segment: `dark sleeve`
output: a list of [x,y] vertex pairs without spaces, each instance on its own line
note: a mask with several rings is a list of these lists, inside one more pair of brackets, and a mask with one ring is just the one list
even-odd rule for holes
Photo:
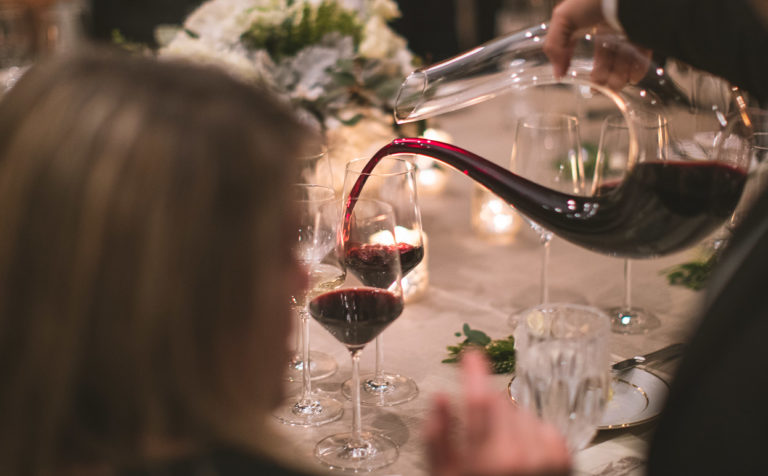
[[768,444],[765,427],[768,422],[766,395],[768,391],[768,372],[765,355],[768,332],[768,301],[765,294],[768,274],[768,193],[763,193],[733,237],[708,285],[708,294],[702,319],[689,344],[671,387],[670,393],[653,438],[648,463],[648,476],[681,475],[714,476],[766,474],[765,451]]
[[181,24],[185,18],[203,0],[91,0],[91,25],[90,30],[93,38],[103,41],[110,41],[113,31],[117,30],[129,41],[155,45],[154,30],[159,24]]
[[768,49],[768,30],[747,0],[619,0],[618,13],[620,21],[630,39],[666,56],[675,57],[693,66],[722,77],[750,92],[762,102],[768,101],[768,62],[766,56]]

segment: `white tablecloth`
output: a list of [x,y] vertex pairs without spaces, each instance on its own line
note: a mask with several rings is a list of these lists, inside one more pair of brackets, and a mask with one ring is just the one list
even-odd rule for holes
[[[429,237],[429,258],[430,287],[424,299],[407,305],[401,317],[384,332],[385,368],[413,377],[420,387],[420,395],[413,401],[394,407],[363,407],[363,424],[387,435],[399,445],[401,453],[396,463],[373,474],[418,476],[426,473],[420,434],[423,420],[429,407],[430,395],[437,391],[457,394],[458,370],[455,365],[440,363],[447,356],[445,346],[459,341],[454,335],[466,322],[494,337],[509,335],[507,317],[513,309],[535,304],[538,298],[541,249],[535,233],[523,225],[513,245],[495,245],[474,236],[470,227],[470,195],[473,184],[459,173],[451,172],[448,187],[440,196],[420,196],[424,229]],[[696,308],[702,294],[668,284],[661,270],[692,258],[694,250],[658,259],[633,262],[633,302],[658,314],[663,326],[645,335],[612,335],[608,347],[615,358],[623,358],[657,349],[669,343],[684,341],[695,323]],[[623,261],[587,251],[555,238],[551,244],[550,279],[551,301],[569,301],[604,307],[620,304],[623,287]],[[512,141],[508,117],[509,101],[493,101],[441,119],[439,125],[453,135],[454,143],[498,161],[506,159]],[[577,474],[642,474],[644,454],[653,423],[628,429],[600,432],[591,446],[575,455]],[[349,356],[345,348],[313,321],[311,333],[313,349],[332,353],[340,364],[338,373],[328,379],[315,382],[316,388],[330,392],[342,399],[338,386],[351,375]],[[345,414],[340,421],[315,428],[297,428],[277,425],[311,460],[314,443],[330,434],[348,430],[351,426],[350,403],[346,401]],[[362,370],[373,370],[375,351],[372,343],[363,353]],[[499,392],[505,392],[509,376],[494,376]],[[673,363],[655,369],[658,374],[669,377]]]

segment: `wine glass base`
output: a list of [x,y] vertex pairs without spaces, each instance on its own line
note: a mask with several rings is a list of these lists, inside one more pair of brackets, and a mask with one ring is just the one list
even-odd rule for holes
[[[335,359],[330,355],[322,352],[310,351],[310,377],[312,381],[329,377],[337,371],[338,365]],[[300,382],[303,377],[303,362],[299,355],[294,355],[292,359],[288,362],[288,368],[285,374],[285,379],[291,382],[296,381]]]
[[[362,405],[377,406],[392,406],[402,404],[412,400],[418,395],[418,387],[413,379],[401,375],[384,372],[381,380],[377,379],[375,374],[365,374],[360,376],[361,386],[360,396]],[[351,378],[343,383],[342,388],[342,394],[347,398],[351,398]]]
[[367,472],[382,468],[391,464],[397,460],[399,451],[397,446],[393,441],[386,437],[363,431],[357,440],[352,433],[342,433],[329,436],[317,443],[314,453],[318,460],[332,469],[337,469],[356,472]]
[[628,334],[633,335],[646,333],[661,326],[661,322],[657,316],[651,312],[643,309],[634,307],[629,309],[621,307],[615,307],[607,310],[608,313],[611,317],[611,328],[612,332],[620,334]]
[[273,416],[286,425],[308,427],[317,426],[332,422],[340,419],[343,413],[343,406],[341,402],[332,398],[310,395],[309,401],[303,402],[295,396],[286,400],[273,412]]

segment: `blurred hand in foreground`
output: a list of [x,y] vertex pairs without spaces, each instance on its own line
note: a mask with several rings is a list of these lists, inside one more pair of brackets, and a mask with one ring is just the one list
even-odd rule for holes
[[462,359],[462,386],[464,395],[462,419],[465,425],[459,427],[446,395],[435,395],[431,412],[426,422],[425,435],[429,463],[432,476],[568,475],[570,470],[570,456],[563,438],[553,426],[545,423],[521,408],[515,407],[505,396],[490,388],[487,361],[480,352],[470,351]]

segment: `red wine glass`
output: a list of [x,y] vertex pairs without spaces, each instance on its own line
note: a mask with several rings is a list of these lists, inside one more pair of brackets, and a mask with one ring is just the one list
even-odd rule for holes
[[[403,277],[423,260],[424,252],[420,210],[418,206],[414,165],[407,158],[400,156],[383,158],[371,172],[362,172],[369,159],[358,159],[350,161],[346,167],[343,188],[344,202],[348,200],[353,187],[360,177],[364,176],[366,181],[359,198],[364,198],[380,200],[390,204],[394,209],[395,233],[400,253],[400,261]],[[376,357],[375,372],[362,375],[362,392],[361,401],[366,405],[389,406],[404,403],[418,396],[418,386],[412,378],[383,370],[383,339],[380,335],[376,339]],[[342,393],[350,398],[352,381],[348,380],[342,386]],[[364,275],[357,275],[365,284],[368,278]],[[357,273],[356,268],[349,268],[350,272]]]
[[[345,270],[340,238],[341,208],[341,201],[335,198],[333,189],[317,185],[295,184],[291,190],[298,217],[298,224],[294,249],[297,258],[307,272],[308,287],[292,297],[292,306],[300,318],[300,332],[302,336],[302,360],[306,362],[309,358],[309,315],[307,311],[307,301],[316,295],[340,286],[345,278]],[[338,400],[312,393],[310,367],[305,365],[302,369],[302,386],[300,394],[289,398],[273,412],[275,417],[285,424],[301,426],[315,426],[334,421],[341,417],[343,410],[342,404]]]
[[345,263],[350,272],[341,288],[315,297],[309,304],[309,311],[313,318],[349,349],[352,360],[352,377],[351,394],[353,407],[352,422],[352,431],[329,436],[318,442],[315,448],[315,456],[323,463],[332,468],[353,471],[370,471],[392,464],[398,458],[398,446],[385,436],[361,428],[361,389],[359,371],[359,359],[363,348],[400,315],[404,307],[401,280],[402,274],[398,244],[395,237],[393,208],[387,204],[379,201],[361,199],[356,201],[348,219],[344,220],[343,231]]
[[[511,158],[511,167],[512,171],[525,178],[554,190],[571,194],[580,194],[584,189],[584,174],[578,118],[571,115],[555,113],[532,114],[522,118],[517,123]],[[539,304],[549,303],[548,270],[550,244],[553,234],[543,224],[522,215],[531,227],[538,233],[543,252],[540,279],[540,295]],[[510,324],[515,327],[521,313],[517,312],[510,317]]]
[[[325,186],[334,189],[334,178],[326,147],[310,141],[310,145],[305,153],[298,158],[298,168],[295,182],[299,184],[309,184]],[[338,365],[334,357],[329,354],[310,349],[309,360],[310,375],[312,380],[322,379],[332,375],[338,370]],[[302,337],[303,332],[296,332],[295,350],[288,363],[288,368],[284,375],[288,381],[301,381],[303,377],[303,361],[302,350],[303,346]],[[301,327],[301,321],[298,326]]]
[[[629,130],[624,116],[612,115],[605,119],[602,125],[593,185],[596,194],[606,193],[620,184],[624,177],[626,160],[629,147]],[[649,310],[633,305],[631,281],[631,262],[629,258],[624,258],[624,290],[622,304],[605,310],[611,318],[611,328],[613,332],[624,334],[642,334],[659,327],[662,323],[657,316]],[[647,113],[643,114],[635,113],[631,116],[635,125],[638,147],[638,161],[663,161],[669,157],[669,133],[667,119],[660,115]]]

